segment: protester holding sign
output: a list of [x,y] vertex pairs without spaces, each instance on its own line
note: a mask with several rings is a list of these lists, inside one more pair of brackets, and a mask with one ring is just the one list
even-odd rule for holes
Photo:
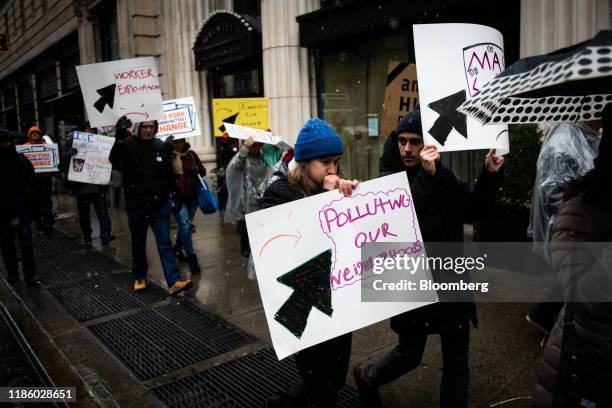
[[249,257],[250,253],[249,240],[244,215],[261,209],[261,200],[272,172],[272,167],[264,160],[263,151],[263,143],[255,142],[254,137],[248,137],[238,152],[229,163],[226,172],[226,177],[228,188],[228,200],[225,213],[225,222],[237,222],[240,235],[240,244],[241,254],[245,257]]
[[[112,226],[106,203],[106,193],[109,187],[94,184],[72,181],[67,181],[67,188],[75,195],[79,216],[79,221],[83,243],[89,243],[92,241],[91,232],[90,206],[93,206],[99,221],[100,231],[100,239],[102,244],[107,244],[116,238],[112,234]],[[76,159],[70,160],[80,152],[73,146],[74,138],[74,132],[71,132],[65,141],[63,159],[65,171],[68,175],[70,164],[77,167],[78,163]],[[89,121],[83,127],[84,134],[97,134],[97,129],[89,127]]]
[[183,280],[175,260],[170,235],[170,217],[173,207],[170,194],[175,190],[174,175],[172,169],[170,154],[171,148],[165,143],[155,137],[157,130],[157,121],[138,122],[133,126],[132,137],[128,137],[128,130],[132,125],[131,121],[124,116],[116,124],[115,142],[109,158],[112,164],[123,173],[125,189],[126,207],[131,235],[132,257],[132,272],[134,276],[134,290],[138,292],[146,290],[147,286],[146,280],[148,267],[146,248],[147,231],[150,226],[154,233],[161,262],[170,294],[174,295],[191,287],[191,280]]
[[[52,173],[47,172],[36,173],[34,179],[34,189],[36,197],[36,203],[33,209],[33,217],[38,230],[42,230],[47,234],[51,233],[54,222],[52,198]],[[42,137],[42,130],[37,126],[31,126],[27,133],[27,141],[24,145],[44,144],[48,143]]]
[[[200,268],[197,256],[194,250],[191,235],[191,226],[198,206],[197,193],[199,180],[198,176],[204,177],[206,174],[206,170],[196,153],[190,149],[190,144],[182,138],[173,141],[174,149],[172,152],[172,166],[177,186],[177,193],[174,198],[175,206],[175,215],[178,225],[178,230],[174,250],[176,258],[182,261],[188,261],[190,269],[193,274],[200,274]],[[184,247],[187,257],[183,252]]]
[[[494,206],[497,189],[501,182],[500,170],[504,161],[493,149],[487,154],[484,166],[472,193],[464,184],[459,183],[453,173],[439,163],[440,156],[435,145],[424,145],[420,111],[418,107],[401,119],[396,129],[386,141],[380,163],[381,176],[402,171],[407,173],[424,242],[463,242],[463,223],[481,216]],[[377,388],[392,381],[420,365],[428,334],[440,333],[443,358],[443,371],[440,401],[442,407],[468,407],[469,371],[468,363],[469,343],[469,323],[477,324],[475,304],[471,303],[456,303],[440,302],[390,318],[392,329],[399,334],[399,345],[376,363],[365,366],[357,365],[353,372],[364,407],[380,407]],[[428,256],[437,255],[428,252]]]
[[[346,196],[350,196],[357,185],[357,180],[350,181],[340,178],[338,163],[344,150],[342,141],[331,126],[322,120],[316,118],[308,120],[298,135],[294,153],[297,166],[271,184],[264,194],[263,203],[264,208],[272,207],[330,190],[338,189]],[[298,352],[295,356],[296,363],[302,377],[301,381],[292,388],[279,396],[268,400],[265,405],[269,408],[276,407],[308,406],[317,407],[335,407],[337,402],[337,393],[344,384],[348,368],[352,337],[349,333]]]
[[34,168],[28,159],[22,153],[17,153],[15,149],[14,136],[7,129],[0,129],[0,188],[2,192],[2,200],[0,200],[0,248],[5,267],[8,274],[8,283],[19,282],[17,249],[15,243],[16,239],[19,245],[21,263],[25,281],[31,286],[37,286],[38,282],[34,279],[35,271],[31,225],[31,218],[30,209],[34,201],[33,190]]

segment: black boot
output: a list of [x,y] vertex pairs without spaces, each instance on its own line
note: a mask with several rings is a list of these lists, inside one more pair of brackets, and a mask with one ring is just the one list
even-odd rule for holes
[[184,253],[181,246],[174,245],[174,252],[175,256],[180,262],[184,262],[188,260],[187,256]]
[[188,256],[188,263],[192,274],[195,275],[200,275],[201,271],[196,254],[195,254]]

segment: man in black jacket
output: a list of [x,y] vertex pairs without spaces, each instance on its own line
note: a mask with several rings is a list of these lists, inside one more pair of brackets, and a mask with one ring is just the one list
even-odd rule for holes
[[[500,170],[504,158],[496,156],[493,149],[486,156],[484,166],[472,193],[467,186],[459,182],[450,170],[439,164],[440,156],[435,145],[424,145],[421,124],[420,112],[418,108],[400,120],[396,129],[386,141],[380,163],[381,176],[403,171],[407,173],[424,242],[463,242],[463,222],[472,221],[494,205],[496,192],[501,180]],[[440,334],[443,359],[443,371],[440,400],[440,407],[468,407],[469,371],[468,363],[469,349],[469,322],[477,326],[476,311],[474,303],[439,303],[417,309],[392,318],[391,327],[399,336],[399,345],[375,363],[365,366],[359,365],[354,368],[354,376],[358,386],[363,406],[370,408],[382,406],[378,397],[378,387],[392,381],[420,365],[428,334]]]
[[151,121],[136,123],[133,136],[129,137],[128,129],[132,126],[131,121],[124,116],[116,123],[116,141],[111,151],[109,159],[116,169],[122,171],[125,190],[126,208],[131,235],[132,255],[132,272],[134,276],[134,290],[138,292],[146,290],[146,280],[148,265],[146,255],[146,242],[148,226],[153,230],[162,266],[168,286],[170,295],[174,295],[191,287],[191,280],[184,280],[180,278],[181,273],[176,263],[170,237],[170,218],[173,208],[171,197],[175,187],[170,155],[172,147],[155,137],[158,127],[157,121]]
[[34,169],[31,163],[23,154],[17,153],[15,149],[14,136],[8,131],[0,128],[0,191],[2,191],[2,198],[0,202],[0,247],[5,266],[8,273],[8,281],[12,283],[19,282],[17,252],[15,242],[16,238],[20,248],[22,268],[25,280],[29,286],[39,286],[34,277],[35,273],[31,224],[31,211],[34,204],[34,196],[33,185]]

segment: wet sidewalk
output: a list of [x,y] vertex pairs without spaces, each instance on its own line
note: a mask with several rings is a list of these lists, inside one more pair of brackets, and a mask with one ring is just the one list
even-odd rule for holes
[[[36,235],[37,268],[44,287],[36,291],[21,285],[10,287],[0,278],[0,297],[56,385],[77,386],[78,406],[261,407],[264,399],[291,385],[298,377],[292,357],[278,362],[272,348],[256,282],[247,278],[246,259],[240,256],[238,237],[233,227],[223,224],[219,215],[196,215],[194,243],[202,268],[202,276],[194,279],[195,287],[183,296],[167,298],[153,236],[149,234],[148,247],[151,280],[155,282],[145,294],[134,294],[131,289],[129,232],[125,212],[112,209],[113,229],[117,239],[102,248],[95,227],[93,247],[78,245],[79,229],[73,197],[63,195],[54,197],[61,219],[57,223],[58,232],[51,237]],[[513,398],[522,398],[499,406],[506,407],[525,406],[533,385],[540,338],[525,327],[524,316],[532,306],[528,304],[479,304],[480,329],[471,333],[471,407],[489,406]],[[438,336],[431,336],[421,366],[399,380],[381,389],[382,400],[390,407],[429,407],[439,405],[438,392],[441,375],[441,356]],[[396,336],[385,321],[354,333],[351,365],[377,358],[396,345]],[[341,407],[358,407],[350,374],[347,387],[343,389]],[[182,270],[188,276],[188,267],[183,263]]]

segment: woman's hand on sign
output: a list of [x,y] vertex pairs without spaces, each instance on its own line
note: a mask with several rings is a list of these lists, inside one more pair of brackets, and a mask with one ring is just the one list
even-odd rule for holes
[[436,169],[436,162],[440,160],[440,155],[438,151],[437,152],[437,147],[433,144],[427,144],[422,150],[420,154],[421,164],[425,171],[431,175],[435,175]]
[[324,177],[323,184],[323,188],[327,190],[331,190],[338,189],[340,193],[346,196],[350,196],[359,183],[357,180],[350,180],[342,179],[336,175],[329,175]]
[[498,172],[502,166],[504,162],[504,156],[496,156],[496,149],[491,149],[488,153],[485,158],[485,162],[484,164],[487,171],[494,173]]
[[359,183],[359,181],[355,179],[353,180],[339,179],[338,182],[338,188],[341,193],[345,196],[351,196],[353,191],[357,186]]

